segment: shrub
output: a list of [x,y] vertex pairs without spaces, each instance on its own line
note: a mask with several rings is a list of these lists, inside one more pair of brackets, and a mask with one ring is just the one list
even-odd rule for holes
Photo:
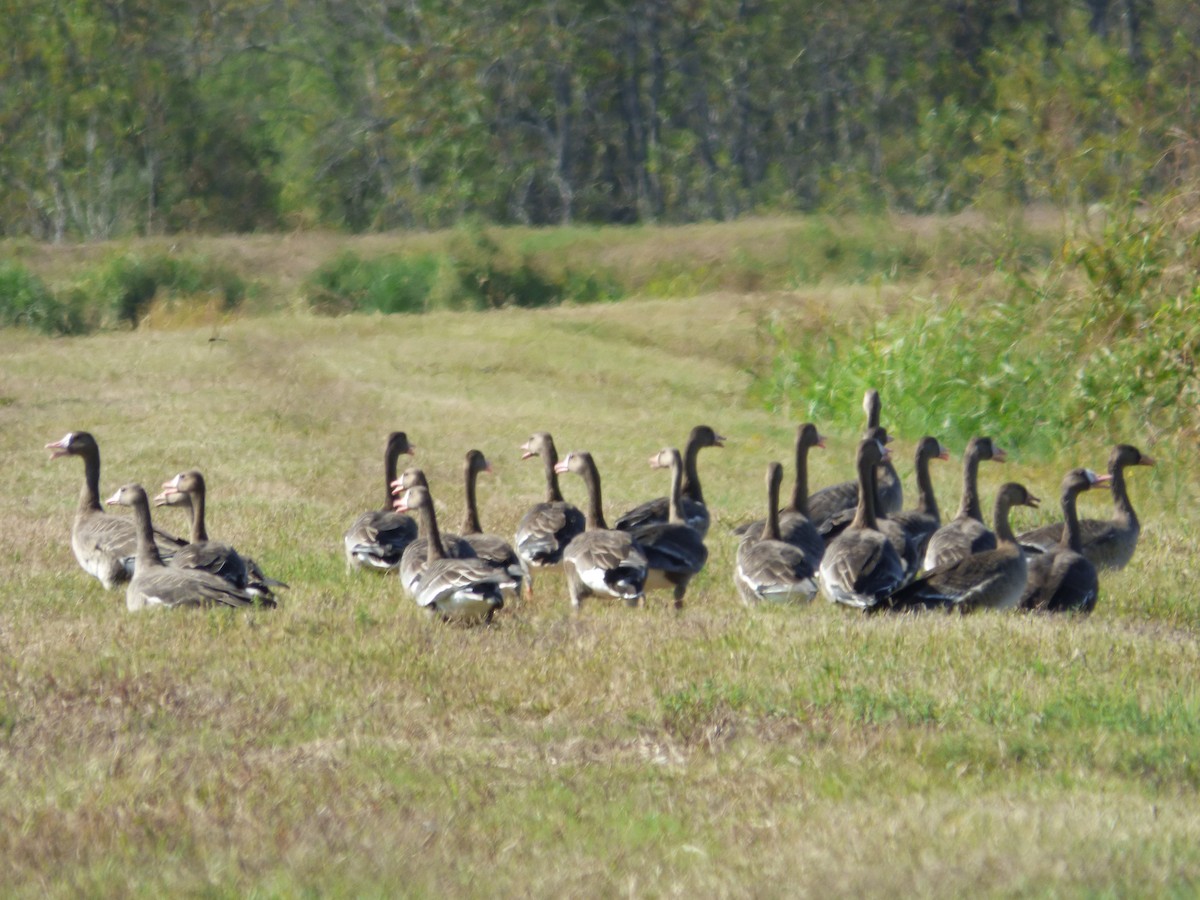
[[85,330],[85,326],[77,308],[71,304],[60,301],[39,278],[19,264],[12,262],[0,262],[0,325],[25,327],[45,334],[74,334]]
[[332,314],[356,311],[375,311],[383,313],[420,312],[426,308],[431,291],[438,277],[440,265],[438,258],[432,255],[406,256],[391,255],[366,261],[352,252],[346,252],[319,268],[307,280],[305,291],[309,304],[315,309]]
[[210,297],[215,294],[220,297],[222,308],[228,310],[236,308],[245,297],[245,285],[236,275],[221,267],[198,261],[166,255],[143,257],[125,255],[112,258],[86,279],[88,291],[113,323],[136,326],[159,295],[190,300],[200,296]]

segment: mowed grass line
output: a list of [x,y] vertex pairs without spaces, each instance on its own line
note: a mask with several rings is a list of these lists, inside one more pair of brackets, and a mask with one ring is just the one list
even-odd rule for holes
[[[1129,479],[1147,534],[1131,569],[1104,580],[1102,604],[1089,620],[988,615],[867,620],[827,606],[746,612],[731,589],[732,524],[761,514],[765,462],[790,459],[794,422],[749,405],[745,370],[768,299],[720,296],[578,309],[409,318],[276,316],[231,322],[212,343],[209,329],[102,335],[65,342],[1,333],[0,436],[10,474],[0,492],[0,522],[12,548],[0,564],[6,598],[0,628],[0,879],[16,895],[208,893],[535,896],[880,894],[1190,893],[1200,875],[1196,690],[1194,485],[1170,447],[1154,448],[1162,463]],[[543,491],[538,463],[519,461],[517,447],[533,429],[551,429],[561,449],[591,449],[600,464],[609,516],[667,488],[646,458],[703,420],[730,439],[700,458],[707,495],[716,512],[709,563],[677,616],[660,596],[641,612],[594,603],[571,615],[559,577],[541,578],[536,596],[486,629],[432,627],[389,580],[345,573],[339,536],[357,512],[380,503],[382,439],[394,427],[410,432],[448,528],[460,518],[462,455],[478,445],[497,466],[479,485],[484,525],[506,534]],[[134,616],[77,567],[66,542],[82,472],[76,460],[47,461],[41,445],[79,427],[94,431],[101,443],[103,491],[135,478],[151,486],[184,467],[202,467],[210,483],[209,530],[247,550],[293,586],[274,613]],[[986,498],[1002,480],[1030,481],[1052,516],[1062,471],[1080,461],[1102,469],[1107,442],[1081,441],[1080,460],[1019,460],[980,469]],[[861,412],[821,425],[830,447],[813,455],[813,485],[847,478]],[[934,470],[944,513],[956,506],[961,458]],[[910,495],[912,434],[897,436],[897,458]],[[161,524],[183,531],[177,512],[161,510]],[[1108,513],[1103,496],[1085,499],[1090,514]],[[564,490],[582,503],[582,485],[568,476]]]

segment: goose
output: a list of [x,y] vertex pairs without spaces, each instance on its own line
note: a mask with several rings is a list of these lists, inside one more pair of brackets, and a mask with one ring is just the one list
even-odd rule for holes
[[265,576],[255,561],[240,554],[228,543],[209,540],[206,528],[206,483],[201,472],[193,469],[178,474],[162,485],[163,491],[154,498],[154,505],[188,507],[191,517],[190,543],[175,552],[169,564],[181,568],[202,569],[225,579],[235,586],[257,596],[273,597],[273,587],[288,587],[285,583]]
[[[725,439],[706,424],[693,427],[685,446],[681,512],[687,525],[695,529],[703,538],[707,533],[711,518],[703,497],[697,466],[698,453],[701,449],[709,447],[723,447]],[[668,519],[668,497],[659,497],[642,504],[626,512],[617,519],[614,526],[617,530],[632,531],[647,525],[667,523]]]
[[[133,574],[137,552],[137,527],[132,519],[106,512],[101,504],[99,490],[100,454],[97,442],[90,432],[68,432],[62,439],[45,445],[53,459],[69,456],[81,457],[84,462],[84,480],[71,533],[71,546],[77,560],[84,571],[98,579],[107,591],[128,581]],[[182,539],[155,528],[154,538],[160,557],[168,558],[185,543]]]
[[483,560],[473,557],[456,559],[447,556],[440,535],[431,495],[425,485],[418,484],[407,489],[396,505],[400,512],[417,511],[422,542],[428,551],[411,595],[418,606],[445,620],[455,620],[469,623],[490,622],[495,612],[503,607],[502,585],[507,575]]
[[397,478],[397,460],[401,454],[415,455],[415,449],[409,442],[405,432],[397,431],[389,434],[385,443],[384,466],[387,501],[385,508],[367,511],[360,514],[343,536],[347,567],[386,573],[396,571],[405,547],[417,537],[417,523],[410,517],[393,511],[392,482]]
[[[841,512],[848,513],[841,521],[843,527],[852,518],[858,502],[858,483],[856,479],[828,486],[814,493],[808,498],[809,516],[828,541],[831,536],[827,534],[824,525],[825,521]],[[877,515],[887,515],[901,510],[903,505],[902,485],[894,466],[890,460],[881,465],[876,475],[877,493],[875,500]],[[867,421],[863,437],[876,437],[886,443],[890,442],[890,438],[875,430],[880,428],[880,414],[881,402],[877,391],[870,389],[864,395],[863,406]]]
[[[411,596],[416,598],[423,570],[429,554],[427,531],[420,534],[405,547],[398,566],[398,573],[404,590]],[[423,487],[428,493],[429,485],[423,470],[414,467],[405,470],[392,484],[393,492],[397,497],[393,508],[399,513],[406,513],[408,509],[403,501],[403,496],[413,487]],[[438,534],[441,545],[441,556],[454,559],[476,558],[475,549],[459,535],[450,533],[442,535],[439,530]]]
[[[575,506],[565,501],[560,489],[556,469],[558,458],[552,436],[546,432],[535,432],[521,448],[523,460],[540,456],[544,466],[546,485],[546,500],[536,504],[526,511],[519,522],[514,541],[517,553],[530,571],[561,564],[563,552],[572,539],[583,532],[586,526],[584,514]],[[532,577],[526,581],[528,595],[532,595]]]
[[829,601],[863,609],[872,608],[906,580],[905,566],[893,543],[877,527],[874,484],[876,467],[889,456],[886,447],[877,438],[864,438],[859,444],[856,456],[859,485],[856,515],[848,528],[827,546],[819,568],[821,589]]
[[738,546],[734,576],[734,583],[744,603],[751,607],[761,602],[786,603],[809,603],[815,597],[818,588],[816,576],[819,559],[815,560],[794,544],[780,539],[781,529],[778,503],[783,471],[779,463],[771,462],[767,470],[767,517],[759,538],[752,530]]
[[135,571],[126,588],[126,605],[131,612],[150,607],[185,607],[224,606],[236,608],[254,606],[275,607],[275,601],[267,597],[257,597],[237,588],[219,576],[203,570],[169,567],[163,563],[156,544],[147,495],[143,487],[136,483],[125,485],[107,500],[107,504],[128,506],[133,509],[137,543]]
[[646,591],[657,589],[668,589],[673,591],[675,609],[682,608],[684,595],[692,577],[699,573],[707,561],[708,551],[700,532],[686,524],[681,510],[683,466],[682,456],[677,448],[667,448],[650,457],[650,467],[658,469],[669,468],[671,475],[668,522],[646,525],[632,531],[633,538],[647,559],[648,573],[644,587]]
[[918,491],[918,500],[916,508],[896,513],[887,517],[902,528],[912,547],[913,558],[917,561],[923,560],[929,540],[941,525],[940,513],[936,500],[929,469],[930,462],[935,459],[944,461],[949,459],[949,452],[933,436],[925,436],[917,444],[915,455],[915,468]]
[[994,530],[997,542],[996,548],[968,555],[937,567],[892,594],[880,608],[900,611],[917,608],[941,608],[969,612],[979,608],[1008,609],[1018,606],[1026,584],[1028,566],[1025,553],[1014,537],[1009,521],[1009,512],[1013,506],[1022,505],[1036,508],[1040,500],[1020,484],[1009,481],[1000,487],[994,509]]
[[645,554],[628,532],[608,528],[602,512],[601,480],[591,454],[585,451],[573,451],[555,465],[557,474],[573,472],[582,477],[588,489],[588,501],[585,530],[571,540],[563,552],[562,560],[573,608],[579,609],[586,596],[605,595],[624,600],[628,606],[637,606],[644,598],[644,589],[648,571],[648,562]]
[[503,585],[506,593],[513,596],[520,596],[524,579],[528,576],[525,566],[511,545],[499,535],[484,533],[479,519],[476,492],[477,476],[481,473],[492,472],[492,467],[482,452],[474,448],[466,454],[464,466],[465,496],[466,505],[460,537],[473,548],[476,556],[506,573],[510,580]]
[[1097,568],[1081,554],[1081,533],[1076,508],[1077,494],[1098,486],[1107,486],[1111,475],[1099,475],[1085,468],[1076,468],[1068,472],[1061,485],[1061,505],[1064,521],[1064,528],[1059,543],[1029,559],[1027,583],[1020,600],[1021,609],[1053,612],[1064,611],[1077,611],[1087,614],[1093,610],[1099,595]]
[[1005,462],[1006,454],[990,437],[972,437],[964,453],[963,483],[960,504],[955,518],[938,529],[930,538],[925,552],[922,568],[928,571],[975,553],[996,548],[996,536],[984,525],[978,490],[978,466],[981,461]]
[[[796,546],[818,565],[825,548],[825,542],[808,515],[808,452],[812,447],[825,448],[825,440],[812,423],[805,423],[797,427],[795,446],[795,479],[790,504],[779,511],[779,539]],[[767,523],[764,518],[735,528],[735,533],[744,539],[749,538],[760,539]]]
[[[1140,524],[1128,495],[1125,478],[1125,468],[1132,465],[1155,466],[1155,460],[1132,445],[1118,444],[1111,451],[1108,462],[1108,471],[1114,508],[1114,517],[1110,520],[1083,519],[1080,523],[1081,553],[1098,569],[1119,570],[1127,565],[1135,552],[1140,533]],[[1024,545],[1043,550],[1055,545],[1061,538],[1063,523],[1054,523],[1019,535],[1019,540]]]

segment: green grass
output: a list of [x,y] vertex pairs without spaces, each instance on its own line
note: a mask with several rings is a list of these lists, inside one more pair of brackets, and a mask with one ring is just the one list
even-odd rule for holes
[[[1160,459],[1129,477],[1145,532],[1131,567],[1103,578],[1101,604],[1089,619],[991,615],[865,619],[833,607],[745,611],[732,588],[733,524],[761,515],[764,464],[790,458],[795,418],[763,407],[752,388],[763,323],[782,310],[818,309],[832,328],[867,309],[900,310],[925,288],[905,284],[898,292],[863,283],[829,291],[733,293],[534,310],[325,318],[298,311],[227,319],[214,342],[207,322],[58,339],[0,330],[0,446],[8,463],[0,504],[6,551],[0,570],[0,880],[8,895],[416,896],[1193,895],[1200,880],[1200,695],[1190,674],[1200,668],[1194,575],[1200,544],[1193,452],[1187,437],[1122,434]],[[488,630],[431,626],[390,580],[344,571],[340,535],[358,512],[379,503],[383,438],[395,427],[408,431],[446,523],[458,524],[464,451],[479,446],[496,467],[478,486],[484,527],[508,534],[542,489],[537,463],[519,461],[519,445],[537,428],[597,457],[609,516],[667,488],[645,459],[704,421],[729,439],[700,458],[713,516],[709,568],[694,580],[681,614],[660,594],[638,612],[594,602],[572,615],[561,580],[542,578],[533,601],[508,610]],[[75,564],[67,540],[82,472],[76,460],[48,461],[42,446],[73,429],[91,429],[103,449],[102,489],[135,479],[149,486],[194,465],[209,481],[209,529],[293,585],[273,613],[132,615]],[[1022,453],[980,470],[985,498],[1004,480],[1024,480],[1046,501],[1019,524],[1050,520],[1062,472],[1079,463],[1101,468],[1112,436],[1080,427],[1068,452]],[[819,421],[829,447],[812,455],[814,486],[848,477],[861,415],[857,397]],[[943,509],[957,503],[960,444],[953,462],[933,470]],[[910,498],[913,433],[897,427],[897,454]],[[904,403],[882,384],[885,420]],[[1105,498],[1087,496],[1083,514],[1105,515]],[[183,530],[177,511],[159,510],[162,525]],[[568,476],[564,490],[579,502],[583,485]]]

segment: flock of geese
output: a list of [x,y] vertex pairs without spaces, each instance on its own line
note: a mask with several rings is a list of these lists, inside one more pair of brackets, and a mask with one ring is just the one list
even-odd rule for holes
[[[1037,507],[1040,500],[1021,484],[1008,482],[997,491],[991,528],[984,523],[977,481],[980,462],[1005,460],[1005,453],[990,437],[973,437],[964,452],[962,494],[956,516],[943,523],[930,478],[930,462],[950,457],[937,438],[923,437],[915,447],[916,506],[907,510],[880,416],[880,395],[871,389],[863,399],[868,425],[856,453],[856,479],[808,493],[808,453],[825,441],[810,422],[797,427],[794,484],[787,506],[779,505],[784,469],[777,461],[767,465],[765,518],[739,526],[734,583],[744,603],[810,603],[819,591],[832,602],[870,612],[940,609],[967,612],[980,608],[1091,612],[1099,595],[1098,570],[1123,568],[1135,553],[1140,527],[1126,488],[1125,469],[1155,462],[1130,444],[1113,447],[1105,475],[1074,467],[1061,483],[1062,521],[1015,536],[1008,517],[1013,506]],[[404,591],[433,617],[485,623],[511,598],[532,595],[534,573],[561,566],[574,608],[590,597],[609,597],[639,606],[648,591],[668,590],[681,608],[690,580],[706,566],[710,513],[704,500],[697,465],[699,451],[725,441],[711,427],[695,426],[682,453],[670,447],[651,456],[650,466],[670,472],[670,492],[623,513],[610,528],[604,516],[600,474],[589,452],[572,452],[559,459],[551,434],[537,431],[522,447],[522,458],[542,460],[546,498],[525,511],[512,542],[482,530],[476,500],[476,477],[491,468],[481,451],[468,451],[464,463],[466,511],[459,534],[440,530],[428,481],[419,467],[399,471],[399,459],[414,452],[404,432],[389,434],[384,453],[385,503],[360,515],[342,538],[348,567],[397,574]],[[84,461],[84,480],[70,540],[79,564],[109,590],[124,583],[130,611],[153,606],[276,606],[276,591],[288,585],[265,575],[253,559],[206,535],[205,484],[200,471],[181,472],[164,483],[154,505],[184,507],[191,513],[191,532],[186,540],[154,527],[147,491],[139,484],[125,484],[106,503],[132,507],[132,518],[107,512],[99,500],[100,456],[96,440],[88,432],[73,432],[47,446],[53,457],[76,456]],[[1080,519],[1075,505],[1080,492],[1109,488],[1115,513],[1108,519]],[[558,476],[577,474],[585,484],[588,500],[583,510],[564,500]]]

